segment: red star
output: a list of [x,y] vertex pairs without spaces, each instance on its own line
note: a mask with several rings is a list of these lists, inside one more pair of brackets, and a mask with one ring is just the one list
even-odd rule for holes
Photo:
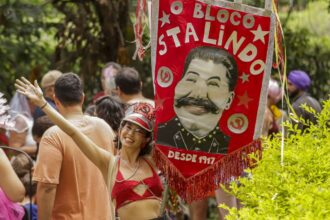
[[248,96],[247,91],[244,92],[246,93],[242,94],[244,95],[238,96],[239,101],[238,106],[240,105],[244,105],[248,110],[248,106],[249,102],[253,100],[253,99]]
[[156,111],[161,110],[163,110],[163,107],[164,99],[159,98],[159,96],[156,96],[155,101],[155,109]]

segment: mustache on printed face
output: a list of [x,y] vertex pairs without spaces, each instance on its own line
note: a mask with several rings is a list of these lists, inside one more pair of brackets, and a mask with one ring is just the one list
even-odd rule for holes
[[203,107],[208,113],[210,112],[214,114],[218,114],[219,112],[219,108],[207,97],[206,99],[202,98],[199,98],[189,97],[189,94],[177,99],[175,103],[175,107],[179,108],[183,106],[188,106],[195,105],[193,106]]

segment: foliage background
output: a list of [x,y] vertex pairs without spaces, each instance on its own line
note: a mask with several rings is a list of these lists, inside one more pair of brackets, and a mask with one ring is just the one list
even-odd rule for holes
[[304,70],[309,73],[313,81],[310,91],[311,94],[321,100],[327,99],[330,92],[330,12],[327,7],[330,3],[327,1],[317,1],[306,5],[305,10],[295,11],[290,14],[284,27],[285,29],[285,42],[287,50],[287,70],[300,69]]
[[[84,81],[87,98],[90,101],[91,96],[99,90],[100,86],[99,80],[101,67],[107,62],[116,61],[124,65],[133,66],[139,70],[144,82],[144,92],[148,97],[152,97],[153,93],[149,50],[143,62],[131,60],[135,47],[132,26],[136,0],[47,0],[0,0],[0,91],[4,92],[9,99],[14,93],[13,85],[14,79],[23,75],[32,80],[36,79],[40,80],[43,74],[52,69],[58,69],[64,72],[72,71],[78,73]],[[305,0],[294,1],[280,0],[280,13],[284,28],[285,36],[285,43],[288,61],[287,66],[288,71],[295,69],[302,69],[310,73],[314,83],[310,92],[320,100],[324,100],[330,92],[330,28],[329,9],[330,3],[326,0],[311,1]],[[263,7],[264,0],[245,0],[246,4]]]
[[[153,93],[149,49],[143,62],[131,60],[135,47],[132,26],[136,0],[0,0],[0,91],[5,93],[7,100],[14,94],[14,80],[20,76],[25,76],[31,80],[40,79],[44,73],[51,69],[58,69],[64,72],[72,71],[78,73],[83,79],[85,83],[85,90],[88,101],[100,88],[99,78],[102,65],[109,61],[116,61],[121,64],[133,66],[138,69],[144,82],[144,93],[151,98]],[[264,165],[254,175],[256,180],[259,174],[263,182],[251,182],[256,185],[249,185],[249,194],[237,191],[239,197],[247,200],[249,204],[242,211],[242,216],[246,213],[265,214],[274,214],[274,219],[278,219],[275,214],[285,217],[286,212],[295,217],[304,212],[308,204],[315,212],[305,212],[306,216],[318,213],[322,218],[325,214],[322,208],[329,203],[329,178],[328,165],[330,144],[323,139],[330,136],[320,136],[322,132],[318,134],[311,133],[307,138],[303,139],[297,136],[293,139],[288,140],[287,159],[286,167],[279,166],[279,143],[275,140],[268,142],[268,148],[264,156],[264,164],[272,164],[272,166]],[[330,89],[330,2],[326,0],[279,0],[279,9],[285,35],[285,43],[287,54],[287,70],[302,69],[310,73],[313,83],[311,94],[320,100],[327,99]],[[263,7],[264,0],[244,0],[246,4]],[[324,164],[319,158],[328,158]],[[318,186],[324,180],[326,185]],[[297,182],[293,175],[301,180]],[[233,212],[233,216],[237,218],[237,213]],[[319,198],[321,203],[314,201]],[[320,168],[315,171],[314,167]]]
[[239,180],[240,186],[236,183],[231,184],[232,190],[237,197],[241,200],[243,207],[238,211],[235,209],[230,209],[231,214],[227,219],[231,220],[238,219],[315,219],[330,219],[330,131],[330,100],[324,101],[323,111],[318,116],[318,124],[310,127],[309,132],[302,135],[300,130],[288,123],[288,129],[293,133],[289,137],[285,139],[283,164],[281,164],[280,145],[281,147],[281,136],[279,135],[272,139],[268,138],[264,143],[263,159],[259,161],[256,168],[252,170],[248,170],[249,178],[242,178]]

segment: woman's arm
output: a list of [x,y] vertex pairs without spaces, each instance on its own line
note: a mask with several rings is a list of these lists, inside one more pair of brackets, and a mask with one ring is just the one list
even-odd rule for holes
[[108,166],[111,160],[114,160],[114,156],[109,152],[99,147],[90,139],[85,135],[76,127],[67,120],[53,108],[47,103],[43,96],[42,91],[36,81],[34,86],[22,76],[21,80],[16,80],[15,86],[17,89],[17,91],[26,96],[36,105],[40,107],[54,123],[62,130],[72,138],[80,149],[101,171],[106,180],[108,170]]
[[22,183],[17,176],[12,167],[7,157],[4,152],[0,148],[0,172],[1,176],[0,181],[0,186],[1,188],[10,199],[10,200],[14,202],[18,202],[22,201],[25,196],[25,189]]

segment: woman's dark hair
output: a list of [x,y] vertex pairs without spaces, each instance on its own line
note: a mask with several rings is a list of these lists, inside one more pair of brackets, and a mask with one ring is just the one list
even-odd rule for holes
[[[153,132],[150,132],[146,130],[145,129],[146,133],[146,138],[150,138],[148,142],[146,143],[145,147],[143,147],[140,151],[139,156],[149,155],[151,152],[153,148],[152,133]],[[124,127],[127,122],[128,121],[122,121],[121,126],[120,124],[120,129],[122,129]],[[119,149],[121,148],[121,144],[120,140],[118,140],[119,148]]]
[[95,116],[95,112],[96,108],[94,104],[90,105],[85,109],[84,114],[87,115],[91,116]]
[[53,126],[54,124],[49,118],[49,117],[45,115],[40,117],[35,120],[32,129],[32,135],[34,136],[38,136],[36,137],[41,138],[45,131],[49,128]]
[[125,114],[125,105],[119,101],[109,96],[104,96],[95,101],[95,107],[96,116],[106,121],[115,132],[117,132],[119,128],[121,122]]

